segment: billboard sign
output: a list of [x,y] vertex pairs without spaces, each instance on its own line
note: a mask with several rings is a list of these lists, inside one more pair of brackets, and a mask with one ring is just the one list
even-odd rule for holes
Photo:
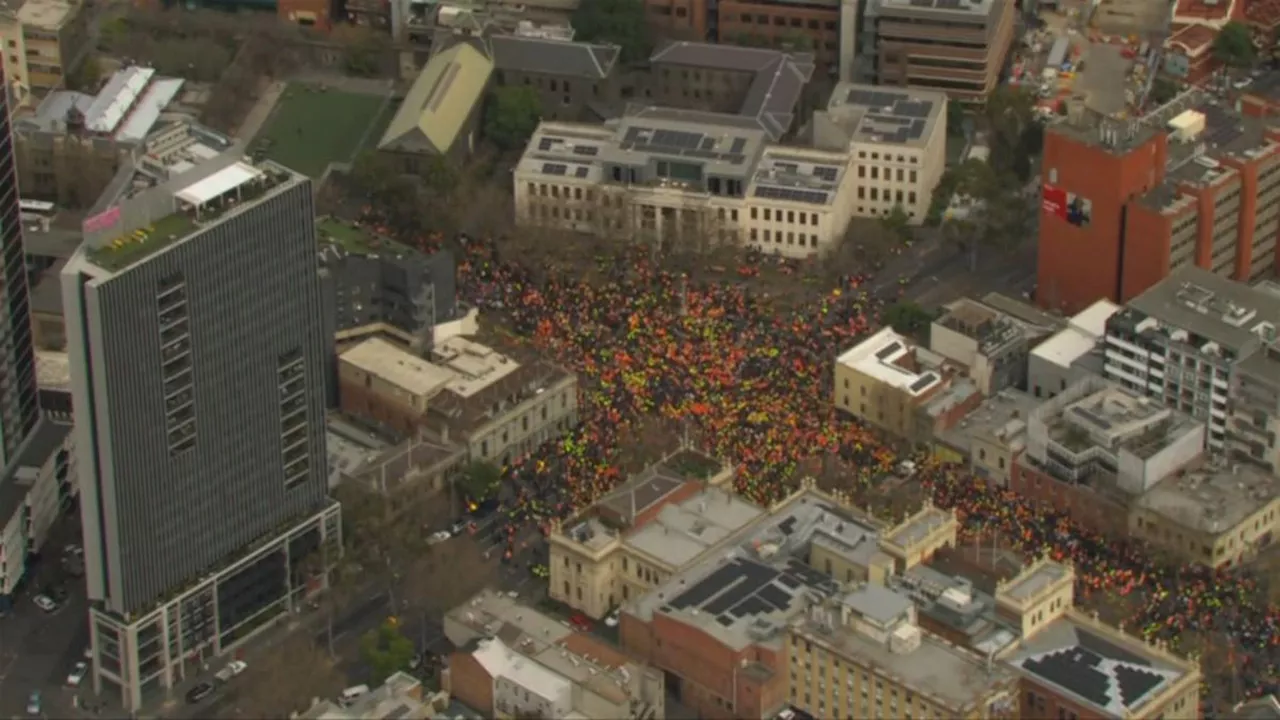
[[103,212],[85,219],[82,225],[82,233],[86,235],[90,235],[103,232],[112,228],[119,224],[121,217],[121,210],[119,206],[115,206]]
[[1066,220],[1073,225],[1080,227],[1086,227],[1091,223],[1092,209],[1092,204],[1090,200],[1074,193],[1067,193],[1066,200]]
[[1063,189],[1055,187],[1046,183],[1042,190],[1042,208],[1045,213],[1052,215],[1064,220],[1066,219],[1067,194]]

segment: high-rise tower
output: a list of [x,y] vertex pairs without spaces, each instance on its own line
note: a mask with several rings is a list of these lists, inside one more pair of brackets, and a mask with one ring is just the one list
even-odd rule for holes
[[192,658],[223,654],[268,621],[289,611],[304,588],[304,558],[336,545],[340,531],[337,505],[327,498],[323,366],[327,340],[322,329],[311,181],[272,163],[251,165],[234,149],[161,184],[128,197],[87,221],[85,243],[63,269],[62,282],[82,492],[82,521],[97,687],[118,686],[125,707],[133,709],[183,679]]

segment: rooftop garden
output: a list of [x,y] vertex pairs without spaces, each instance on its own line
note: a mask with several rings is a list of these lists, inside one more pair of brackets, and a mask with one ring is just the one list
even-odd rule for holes
[[269,169],[262,169],[262,175],[200,205],[191,205],[175,198],[178,209],[146,226],[134,229],[87,251],[90,260],[104,269],[114,272],[122,270],[190,235],[200,227],[215,222],[228,212],[260,198],[277,186],[293,177],[290,173]]
[[330,217],[325,217],[317,221],[317,232],[320,242],[341,247],[349,253],[355,255],[366,255],[381,252],[405,253],[410,252],[410,248],[373,229],[356,224],[346,222]]

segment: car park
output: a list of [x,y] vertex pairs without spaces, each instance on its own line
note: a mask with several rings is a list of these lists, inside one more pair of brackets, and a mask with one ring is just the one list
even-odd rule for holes
[[75,688],[80,686],[88,672],[88,664],[81,660],[74,665],[66,680],[66,684],[70,687]]
[[51,613],[57,610],[58,606],[56,602],[45,594],[38,594],[33,599],[34,604],[43,611],[47,613]]
[[196,704],[208,697],[214,690],[214,686],[208,682],[200,682],[189,690],[186,694],[185,698],[188,704]]

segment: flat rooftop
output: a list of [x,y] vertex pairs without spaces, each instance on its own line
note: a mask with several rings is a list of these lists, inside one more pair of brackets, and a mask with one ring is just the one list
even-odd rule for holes
[[1143,705],[1178,681],[1188,671],[1148,648],[1140,640],[1125,637],[1117,631],[1093,624],[1069,611],[1067,615],[1056,619],[1022,642],[1006,660],[1009,665],[1041,684],[1054,688],[1062,695],[1093,711],[1113,717],[1138,716]]
[[969,452],[974,438],[987,438],[1003,441],[1015,452],[1024,448],[1028,419],[1042,401],[1027,392],[1007,387],[988,399],[953,425],[939,434],[940,439],[957,450]]
[[921,511],[912,516],[904,523],[895,527],[884,536],[885,540],[901,547],[911,547],[923,540],[940,528],[955,524],[956,520],[955,516],[951,513],[929,505]]
[[[573,378],[572,373],[544,361],[518,362],[508,359],[513,369],[488,376],[472,378],[463,384],[464,392],[455,392],[455,380],[429,406],[429,411],[447,421],[451,430],[466,435],[483,427],[495,418],[502,407],[513,408],[528,399]],[[456,365],[446,364],[444,366],[453,369]]]
[[264,198],[281,188],[308,180],[277,164],[266,161],[255,165],[245,160],[237,145],[190,168],[152,187],[147,188],[99,212],[84,222],[93,229],[85,233],[84,252],[89,263],[107,272],[120,272],[232,216],[253,208]]
[[916,358],[917,347],[912,341],[894,331],[891,327],[885,327],[853,348],[837,357],[837,363],[890,386],[906,392],[913,396],[919,396],[941,384],[942,379],[938,372],[923,368]]
[[974,16],[985,17],[991,14],[992,10],[999,4],[998,0],[877,0],[877,4],[882,8],[889,10],[910,12],[914,15],[951,17],[962,16]]
[[827,206],[834,202],[847,170],[848,160],[847,155],[816,150],[786,147],[770,147],[765,150],[753,173],[751,195],[756,198],[788,201],[819,206]]
[[1161,516],[1175,524],[1196,532],[1215,536],[1232,531],[1261,508],[1280,496],[1280,478],[1266,473],[1246,464],[1234,465],[1211,465],[1169,477],[1156,484],[1136,500],[1136,506]]
[[916,88],[898,88],[842,82],[836,85],[828,103],[827,112],[849,127],[852,142],[900,145],[910,147],[923,147],[933,135],[934,129],[939,122],[945,122],[947,98],[944,93]]
[[[838,656],[852,659],[859,665],[891,678],[900,685],[942,707],[956,711],[979,703],[1012,684],[1017,675],[997,664],[988,672],[986,658],[946,642],[927,633],[920,632],[920,643],[910,650],[894,652],[885,642],[879,642],[850,628],[832,627],[804,616],[794,627],[797,634],[833,648]],[[898,598],[901,604],[910,607],[911,603],[907,598],[877,586],[871,586],[885,595]],[[876,604],[892,609],[883,599],[877,599]]]
[[665,583],[625,606],[627,611],[647,623],[658,612],[705,632],[727,647],[740,650],[754,643],[779,644],[781,631],[789,621],[810,604],[812,596],[833,596],[840,588],[829,576],[808,566],[801,555],[815,543],[865,566],[880,553],[877,540],[883,524],[836,505],[810,490],[801,490],[773,513],[763,514],[727,539],[721,547],[726,550],[708,555],[694,565],[671,576]]
[[454,373],[431,363],[381,338],[370,338],[349,349],[340,356],[341,361],[367,373],[397,388],[419,397],[433,397],[454,380]]
[[1069,452],[1079,454],[1096,447],[1113,454],[1125,449],[1145,461],[1193,432],[1203,432],[1204,425],[1189,416],[1166,407],[1158,400],[1101,379],[1089,378],[1068,388],[1068,393],[1045,403],[1033,413],[1029,426],[1034,430],[1039,422],[1050,440],[1059,444]]
[[1280,325],[1280,299],[1242,283],[1238,283],[1195,266],[1181,268],[1128,303],[1128,307],[1112,317],[1134,325],[1137,332],[1163,332],[1178,340],[1195,346],[1207,354],[1239,354],[1248,347],[1256,346],[1269,328],[1273,334]]
[[518,371],[519,363],[487,346],[460,336],[454,336],[434,345],[431,352],[431,363],[452,373],[452,377],[447,384],[448,391],[465,399]]
[[660,509],[653,520],[627,534],[624,541],[628,547],[677,568],[683,567],[761,516],[763,512],[760,508],[741,499],[731,492],[720,488],[708,488],[681,502],[666,505]]
[[889,587],[910,597],[921,616],[962,636],[964,646],[983,655],[999,653],[1019,639],[1022,630],[997,615],[995,596],[976,587],[971,579],[963,576],[949,575],[929,565],[916,565],[900,575],[891,576],[888,581]]
[[318,240],[322,246],[338,248],[351,255],[365,256],[382,254],[403,255],[414,251],[376,229],[361,224],[348,222],[329,217],[316,220]]
[[1094,350],[1105,333],[1106,321],[1122,308],[1107,299],[1100,299],[1071,319],[1066,327],[1060,330],[1034,348],[1031,354],[1041,359],[1062,368],[1068,368],[1074,363]]
[[1067,567],[1055,562],[1039,562],[1024,572],[1019,574],[1001,588],[1001,593],[1018,602],[1025,602],[1033,599],[1045,590],[1055,584],[1070,576],[1071,572]]
[[25,25],[29,25],[46,30],[58,30],[69,20],[75,16],[81,9],[80,3],[66,0],[27,0],[21,7],[17,14],[18,20]]

